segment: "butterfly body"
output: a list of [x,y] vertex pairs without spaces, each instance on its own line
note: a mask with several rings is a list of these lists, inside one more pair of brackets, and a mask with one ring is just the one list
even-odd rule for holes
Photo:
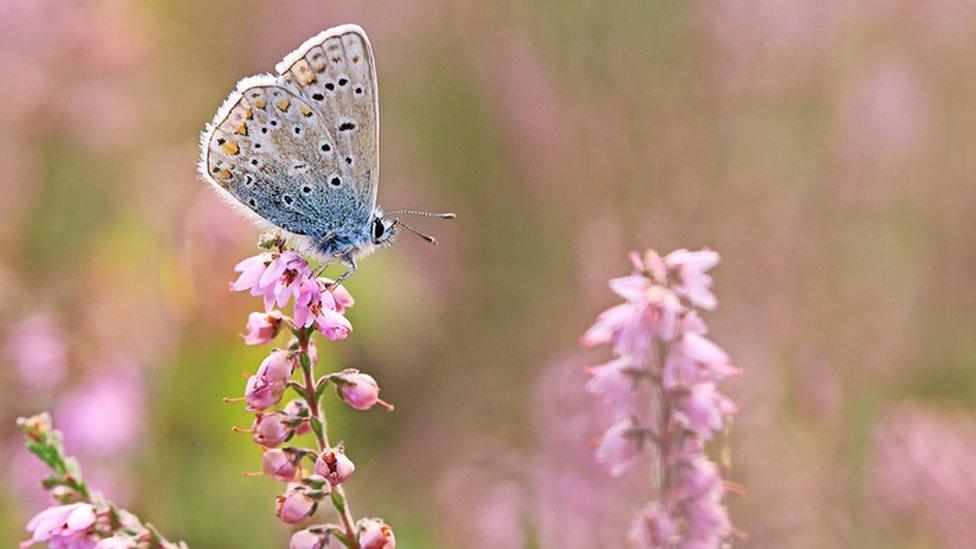
[[239,82],[201,135],[200,173],[222,197],[258,223],[287,233],[294,241],[327,262],[340,261],[355,269],[355,260],[394,240],[398,223],[414,232],[410,227],[386,216],[376,202],[379,174],[378,132],[379,128],[378,88],[372,48],[363,30],[355,25],[342,25],[313,36],[276,66],[277,74],[248,77]]

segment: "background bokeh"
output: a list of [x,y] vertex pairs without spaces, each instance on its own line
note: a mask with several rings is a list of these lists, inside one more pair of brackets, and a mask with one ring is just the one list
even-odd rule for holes
[[338,23],[358,22],[371,34],[381,84],[382,202],[387,208],[453,209],[457,222],[423,225],[440,238],[436,248],[404,235],[396,246],[364,261],[348,286],[359,302],[349,315],[357,329],[348,341],[320,346],[328,365],[359,367],[376,375],[396,412],[353,413],[333,400],[327,404],[334,436],[345,440],[358,471],[348,485],[355,513],[385,517],[403,547],[611,547],[619,545],[641,491],[640,471],[615,481],[594,463],[586,443],[607,425],[584,388],[583,367],[607,356],[578,350],[577,337],[613,298],[604,280],[628,272],[627,250],[711,246],[724,256],[714,273],[721,308],[710,316],[714,336],[745,372],[726,387],[741,406],[731,440],[734,479],[750,492],[729,502],[745,547],[966,547],[976,542],[976,217],[974,12],[967,0],[539,1],[453,2],[0,0],[0,336],[3,366],[0,370],[0,544],[23,540],[25,519],[44,505],[38,464],[21,449],[13,418],[48,409],[95,484],[175,537],[198,547],[282,547],[289,532],[273,518],[274,482],[240,476],[258,468],[258,453],[246,437],[229,432],[249,416],[220,397],[239,393],[264,353],[236,339],[257,300],[227,291],[234,263],[253,252],[258,231],[231,212],[195,175],[198,133],[239,77],[266,71],[310,35]]

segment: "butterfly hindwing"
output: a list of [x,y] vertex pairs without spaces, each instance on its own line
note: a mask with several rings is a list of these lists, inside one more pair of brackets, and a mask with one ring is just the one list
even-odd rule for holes
[[326,31],[308,40],[299,48],[287,56],[276,67],[283,85],[297,90],[305,101],[319,113],[336,141],[336,158],[342,170],[351,177],[353,187],[359,197],[371,207],[375,203],[379,175],[378,170],[378,95],[375,64],[370,44],[363,30],[355,25],[343,25]]
[[272,77],[252,77],[242,81],[217,114],[209,130],[204,136],[204,162],[208,179],[243,205],[269,222],[295,234],[320,237],[332,233],[341,222],[362,217],[351,175],[341,159],[334,131],[328,127],[322,115],[305,98],[283,86]]

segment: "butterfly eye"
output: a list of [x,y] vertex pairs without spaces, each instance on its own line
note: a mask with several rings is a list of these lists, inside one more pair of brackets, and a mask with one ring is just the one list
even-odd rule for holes
[[385,232],[385,227],[381,219],[378,218],[374,220],[373,233],[373,239],[376,243],[381,239]]

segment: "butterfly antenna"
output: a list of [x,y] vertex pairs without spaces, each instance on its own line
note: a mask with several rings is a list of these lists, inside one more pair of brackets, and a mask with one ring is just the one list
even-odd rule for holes
[[419,231],[413,228],[404,222],[397,218],[395,221],[395,224],[403,226],[405,229],[426,241],[432,244],[436,244],[435,238]]
[[411,210],[399,210],[387,212],[392,215],[410,215],[420,217],[424,217],[446,219],[453,219],[457,216],[452,212],[430,212]]

